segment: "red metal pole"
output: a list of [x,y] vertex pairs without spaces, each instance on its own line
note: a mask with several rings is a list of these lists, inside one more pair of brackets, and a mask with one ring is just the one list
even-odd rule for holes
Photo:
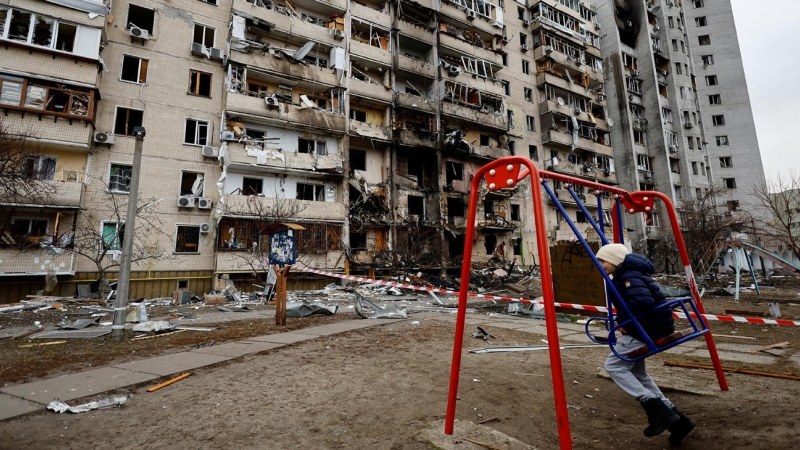
[[470,188],[469,206],[464,251],[462,262],[461,280],[459,292],[459,298],[450,379],[444,432],[448,435],[453,433],[460,368],[464,330],[470,274],[472,252],[476,215],[477,201],[479,196],[478,192],[481,181],[490,164],[478,170],[471,183]]
[[542,288],[551,368],[551,372],[559,438],[559,445],[562,450],[572,449],[572,444],[561,357],[560,351],[554,295],[549,254],[549,245],[544,217],[544,208],[541,193],[540,179],[538,170],[528,159],[527,163],[531,172],[531,184],[533,208],[541,275]]
[[[651,195],[662,200],[666,206],[674,236],[684,268],[686,274],[687,282],[698,310],[702,314],[706,314],[693,273],[689,256],[679,226],[677,214],[671,201],[664,193],[653,191],[639,193],[642,194]],[[725,391],[729,390],[728,385],[716,347],[713,337],[710,331],[704,335],[712,362],[721,390]],[[707,321],[703,320],[708,327]]]

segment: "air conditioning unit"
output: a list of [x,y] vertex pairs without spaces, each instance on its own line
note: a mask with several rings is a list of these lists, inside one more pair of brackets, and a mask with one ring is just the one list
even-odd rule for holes
[[669,148],[670,153],[677,153],[678,148],[677,145],[670,145]]
[[600,30],[602,28],[600,23],[598,22],[593,22],[594,27],[598,30]]
[[502,36],[502,43],[504,44],[508,44],[510,42],[510,38],[507,36]]
[[333,36],[335,40],[343,40],[345,36],[345,34],[343,30],[337,30],[339,29],[335,30]]
[[265,103],[268,108],[278,108],[279,106],[279,102],[276,96],[272,95],[274,96],[267,97],[264,99]]
[[208,223],[203,223],[201,224],[200,225],[200,233],[207,234],[205,233],[209,233],[211,229],[211,225]]
[[94,135],[94,142],[101,144],[114,145],[114,135],[106,132],[96,132]]
[[579,115],[584,112],[581,109],[576,107],[575,109],[574,107],[574,114]]
[[639,71],[637,70],[631,70],[631,73],[633,77],[638,77],[639,75]]
[[191,196],[180,196],[178,199],[178,207],[183,208],[191,208],[195,207],[196,200],[195,197]]
[[191,53],[196,56],[205,56],[205,46],[202,44],[193,42],[191,45]]
[[606,97],[604,94],[597,94],[596,96],[596,100],[599,101],[604,101]]
[[219,60],[222,61],[224,57],[224,55],[223,50],[216,48],[211,48],[210,51],[210,58],[215,60]]
[[521,47],[521,51],[523,52],[527,52],[529,48],[527,44],[522,44]]
[[523,22],[523,26],[526,27],[530,26],[531,22],[530,19],[524,19]]
[[468,12],[467,10],[467,14],[466,16],[468,20],[474,20],[476,16],[476,14],[473,10],[469,10]]
[[203,146],[202,149],[202,156],[215,158],[219,156],[219,150],[217,147],[209,146]]
[[225,130],[227,131],[222,131],[220,134],[220,140],[224,142],[224,141],[235,140],[235,135],[233,131],[229,131]]
[[213,205],[213,201],[209,198],[197,198],[197,205],[198,209],[211,209]]
[[686,129],[690,129],[693,128],[693,124],[688,122],[684,124],[684,126]]
[[646,180],[648,180],[652,179],[652,173],[648,172],[644,172],[643,174],[643,178]]
[[448,74],[451,76],[456,76],[460,73],[461,69],[460,67],[456,66],[450,66],[448,70]]
[[653,28],[655,31],[659,31],[660,30],[660,26],[657,24],[653,26]]
[[144,29],[139,28],[134,26],[131,26],[129,33],[132,38],[138,38],[144,40],[148,40],[150,37],[149,31]]

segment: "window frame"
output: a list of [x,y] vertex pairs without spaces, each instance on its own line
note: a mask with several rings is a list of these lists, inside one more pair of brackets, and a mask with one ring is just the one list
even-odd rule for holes
[[[122,244],[124,239],[124,231],[125,221],[120,221],[104,220],[100,222],[100,233],[104,246],[107,246],[108,248],[105,253],[106,255],[110,252],[116,252],[121,251]],[[105,226],[115,224],[115,236],[116,246],[113,241],[110,243],[105,240],[106,236],[105,231]]]
[[[130,194],[130,175],[128,181],[128,190],[112,189],[112,170],[114,166],[123,167],[127,167],[132,176],[133,163],[118,162],[112,161],[109,164],[108,169],[106,173],[108,174],[108,179],[106,187],[106,192],[114,194]],[[115,182],[115,186],[119,185]]]
[[[185,118],[184,125],[184,130],[183,145],[194,146],[209,146],[213,135],[212,130],[211,122],[206,120],[190,118]],[[191,121],[195,122],[195,134],[194,138],[195,142],[186,142],[187,133],[189,128],[189,124]],[[200,143],[201,138],[199,134],[201,124],[205,124],[206,130],[205,143]]]
[[720,83],[719,82],[717,75],[706,75],[705,78],[706,86],[716,86]]
[[[192,30],[192,43],[203,45],[206,49],[215,48],[216,38],[216,27],[197,22],[194,22]],[[202,27],[203,31],[202,36],[202,42],[196,42],[195,40],[197,29],[198,27]],[[212,41],[211,45],[207,45],[205,41],[206,41],[208,29],[209,30],[213,31],[211,39]],[[201,0],[199,1],[205,1]]]
[[719,115],[712,115],[712,125],[715,126],[724,126],[726,125],[724,113]]
[[[115,108],[113,132],[114,136],[133,136],[133,129],[137,126],[143,126],[144,122],[144,109],[139,109],[126,107],[124,106],[116,105]],[[121,110],[130,111],[136,111],[141,112],[142,116],[142,124],[130,126],[130,131],[129,133],[117,133],[117,122],[119,114]],[[130,125],[126,125],[127,129]]]
[[[193,96],[205,98],[212,98],[213,84],[213,75],[212,73],[190,68],[190,73],[189,82],[187,88],[187,94]],[[202,84],[201,80],[203,75],[208,75],[208,95],[204,95],[201,91]],[[197,93],[192,91],[192,84],[193,80],[195,83]]]
[[[191,255],[200,254],[200,240],[201,234],[200,230],[201,226],[197,224],[176,223],[175,227],[175,237],[173,251],[174,254],[182,254]],[[197,228],[197,250],[193,252],[191,251],[178,251],[178,237],[181,228]]]
[[[295,199],[302,201],[325,202],[325,185],[320,183],[315,183],[307,180],[304,182],[300,182],[296,183],[296,190]],[[313,190],[312,199],[299,198],[297,195],[297,190],[301,186],[312,186]],[[321,189],[321,200],[318,199],[319,194],[317,189]]]
[[[122,62],[120,68],[120,72],[119,81],[139,85],[147,85],[147,72],[149,65],[149,59],[127,54],[122,54]],[[132,58],[138,60],[137,79],[141,79],[142,75],[142,68],[144,64],[144,81],[137,81],[127,80],[123,78],[125,63],[125,58]]]
[[698,44],[701,46],[707,46],[711,45],[711,42],[710,35],[699,35],[698,38]]
[[[298,144],[297,153],[310,154],[321,156],[324,156],[328,154],[327,149],[327,141],[323,139],[305,138],[298,136]],[[305,141],[314,142],[314,147],[313,151],[301,151],[300,141]],[[323,144],[323,153],[319,153],[319,147],[320,143]]]
[[709,100],[709,105],[722,105],[721,94],[711,94],[707,96]]
[[726,135],[718,135],[720,136],[715,136],[715,141],[717,146],[729,146],[729,137]]

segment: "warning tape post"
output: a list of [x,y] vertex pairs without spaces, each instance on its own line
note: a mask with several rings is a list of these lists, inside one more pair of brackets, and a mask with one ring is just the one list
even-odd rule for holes
[[[459,296],[459,291],[420,286],[392,281],[374,279],[354,276],[319,270],[295,264],[292,268],[303,272],[312,273],[356,282],[390,286],[405,289],[438,293]],[[704,314],[701,316],[707,320],[728,322],[791,326],[800,326],[800,321],[780,319],[769,319],[722,315]],[[514,303],[541,304],[544,301],[474,293],[468,293],[467,296],[495,300],[505,301]],[[606,307],[555,302],[555,306],[595,312],[609,312]],[[675,318],[686,319],[685,314],[673,312]],[[693,313],[692,318],[696,318]]]

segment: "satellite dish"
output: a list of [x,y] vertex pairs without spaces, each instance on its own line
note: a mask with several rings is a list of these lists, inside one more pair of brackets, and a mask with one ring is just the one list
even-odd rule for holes
[[563,106],[565,105],[565,101],[562,97],[558,97],[557,99],[557,103],[561,106]]
[[614,126],[614,122],[612,118],[608,118],[607,121],[609,127],[613,127]]

